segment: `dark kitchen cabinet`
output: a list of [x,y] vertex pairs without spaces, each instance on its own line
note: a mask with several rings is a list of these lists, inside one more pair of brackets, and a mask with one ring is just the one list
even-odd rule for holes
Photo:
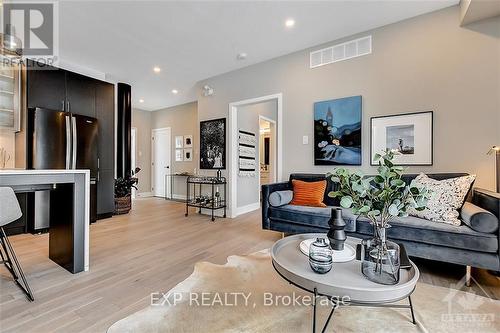
[[114,212],[114,174],[115,164],[114,160],[115,152],[114,115],[115,109],[114,84],[109,83],[66,70],[48,66],[42,66],[28,59],[26,75],[27,81],[26,105],[30,108],[36,107],[69,112],[75,114],[98,118],[98,170],[96,203],[97,207],[97,218],[103,218],[112,216]]
[[[66,94],[65,71],[54,67],[47,66],[42,68],[36,68],[27,70],[27,106],[30,108],[38,107],[43,108],[63,111],[65,107]],[[32,61],[28,60],[29,62],[33,63]]]
[[96,110],[96,117],[99,121],[99,168],[105,170],[114,169],[114,143],[115,138],[114,129],[114,85],[101,81],[96,82],[95,108]]
[[110,217],[114,212],[114,170],[99,170],[98,174],[97,185],[97,199],[98,197],[97,206],[97,210],[98,218],[103,218]]
[[78,74],[66,71],[66,111],[81,115],[92,117],[96,117],[95,106],[96,84],[97,80]]
[[97,181],[98,200],[97,213],[99,218],[110,216],[114,211],[114,142],[115,138],[114,131],[114,85],[100,81],[96,81],[95,102],[96,117],[99,121],[99,141],[98,145],[99,155],[99,175]]

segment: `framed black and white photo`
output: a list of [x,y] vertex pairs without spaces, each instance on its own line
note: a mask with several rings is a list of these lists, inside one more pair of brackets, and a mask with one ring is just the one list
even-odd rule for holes
[[428,111],[424,112],[419,112],[387,116],[371,117],[371,165],[378,165],[374,160],[375,154],[390,149],[399,152],[395,157],[394,161],[398,165],[409,165],[420,166],[433,164],[433,111]]
[[192,135],[185,135],[184,138],[184,148],[192,148],[193,146],[193,139]]
[[192,161],[193,157],[192,158],[193,151],[192,153],[192,148],[186,148],[188,149],[184,149],[184,161]]
[[226,169],[226,118],[221,118],[219,119],[209,120],[200,122],[200,169]]

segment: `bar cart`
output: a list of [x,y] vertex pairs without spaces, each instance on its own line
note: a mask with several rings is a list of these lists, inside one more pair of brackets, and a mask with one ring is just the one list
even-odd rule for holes
[[[198,208],[198,213],[201,214],[202,209],[207,209],[211,210],[211,220],[215,221],[214,211],[222,209],[224,210],[223,217],[226,218],[226,187],[227,185],[226,178],[221,176],[216,177],[195,175],[188,177],[186,182],[187,186],[186,207],[186,211],[185,215],[187,218],[189,211],[189,207],[194,207]],[[220,189],[223,190],[221,195]]]

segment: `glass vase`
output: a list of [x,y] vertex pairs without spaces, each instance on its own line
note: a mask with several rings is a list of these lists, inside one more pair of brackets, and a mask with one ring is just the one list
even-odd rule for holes
[[320,274],[324,274],[330,271],[332,267],[333,263],[332,255],[332,251],[327,243],[325,238],[317,238],[316,241],[311,244],[309,250],[309,262],[311,267],[313,271]]
[[386,239],[386,230],[390,226],[382,227],[374,225],[374,238],[369,240],[364,240],[362,243],[362,252],[361,256],[362,264],[362,274],[368,279],[376,283],[387,285],[393,285],[399,283],[400,257],[400,250],[399,245]]

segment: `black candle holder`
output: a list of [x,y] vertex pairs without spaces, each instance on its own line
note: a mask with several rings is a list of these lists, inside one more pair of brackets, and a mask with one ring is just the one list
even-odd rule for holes
[[331,217],[329,221],[330,230],[327,235],[330,242],[330,246],[332,250],[339,251],[344,250],[344,243],[347,238],[344,229],[346,224],[342,217],[342,208],[332,208],[331,213]]

